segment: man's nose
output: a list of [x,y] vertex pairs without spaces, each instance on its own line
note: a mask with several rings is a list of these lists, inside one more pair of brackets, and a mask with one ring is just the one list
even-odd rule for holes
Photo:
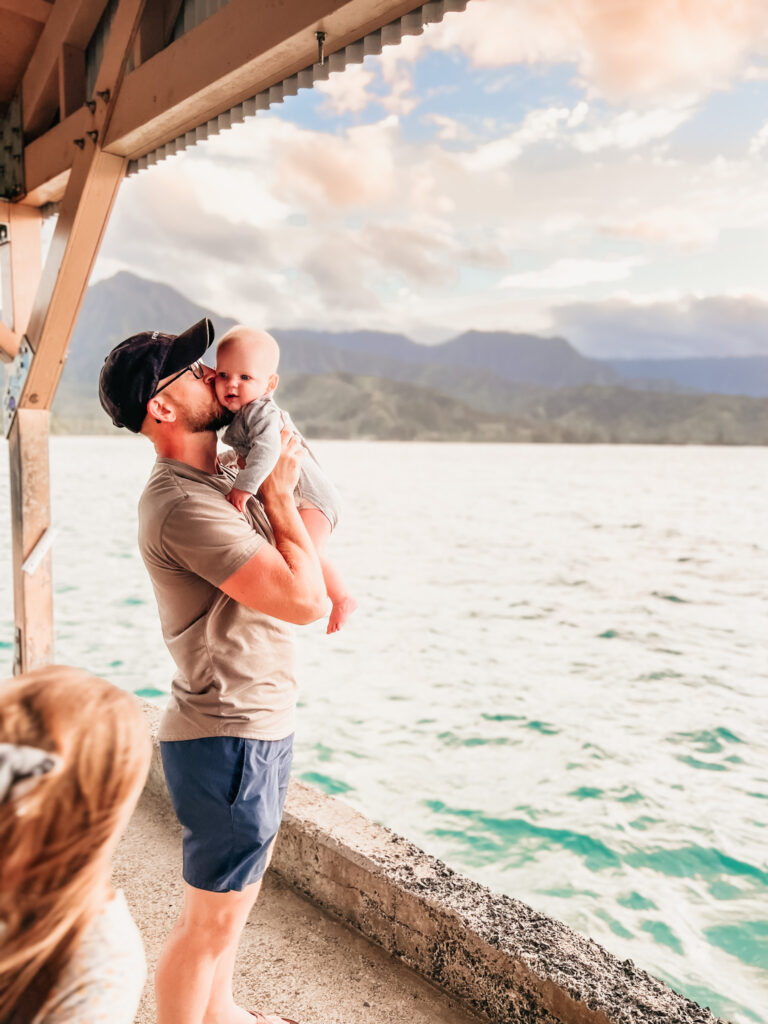
[[206,384],[210,384],[214,380],[216,375],[215,370],[209,367],[204,367],[203,379]]

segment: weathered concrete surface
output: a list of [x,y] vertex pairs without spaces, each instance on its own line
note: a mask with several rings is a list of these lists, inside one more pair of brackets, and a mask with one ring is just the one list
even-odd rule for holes
[[[271,871],[266,876],[263,891],[245,929],[236,969],[235,994],[242,1005],[285,1014],[305,1024],[479,1024],[477,1019],[463,1009],[459,1003],[300,896]],[[156,1017],[151,977],[163,942],[179,912],[182,898],[180,829],[166,800],[159,801],[146,793],[118,849],[113,880],[115,885],[123,889],[146,944],[150,976],[135,1024],[154,1024]]]
[[353,809],[300,783],[293,783],[273,865],[289,883],[379,943],[392,956],[400,959],[501,1024],[696,1024],[715,1024],[715,1016],[627,961],[621,961],[597,944],[519,901],[495,893],[448,868],[399,835],[377,825]]
[[[382,947],[387,952],[497,1024],[716,1024],[717,1017],[627,961],[621,961],[597,944],[517,900],[497,894],[455,872],[402,837],[374,823],[344,803],[293,780],[272,867],[290,885]],[[158,757],[153,766],[148,787],[156,799],[168,801]]]

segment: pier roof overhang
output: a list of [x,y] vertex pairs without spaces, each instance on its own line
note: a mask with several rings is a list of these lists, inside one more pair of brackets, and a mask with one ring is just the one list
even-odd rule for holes
[[[10,439],[16,628],[17,670],[47,663],[53,651],[49,556],[43,549],[50,527],[47,458],[48,417],[74,325],[119,186],[126,173],[138,171],[257,112],[408,35],[421,33],[425,23],[441,20],[446,12],[463,10],[468,0],[438,0],[417,5],[411,0],[0,0],[0,270],[2,274],[2,319],[0,323],[0,359],[10,363],[2,409],[4,429]],[[40,227],[42,216],[53,209],[59,214],[44,268],[41,264]]]
[[[38,207],[62,198],[77,155],[78,141],[90,139],[89,132],[99,132],[102,151],[146,165],[155,156],[170,153],[301,89],[409,34],[421,33],[424,23],[440,20],[446,11],[464,9],[467,0],[446,0],[414,6],[413,0],[285,0],[281,3],[247,0],[133,0],[137,13],[108,75],[100,75],[115,29],[115,14],[127,5],[116,0],[0,0],[0,118],[5,118],[4,144],[14,147],[0,174],[0,196]],[[324,63],[319,62],[317,32],[324,32]]]

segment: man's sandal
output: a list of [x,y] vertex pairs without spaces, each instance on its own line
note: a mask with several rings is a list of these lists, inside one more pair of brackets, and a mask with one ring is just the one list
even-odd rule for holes
[[274,1015],[266,1016],[258,1011],[248,1011],[256,1020],[256,1024],[299,1024],[295,1021],[281,1016]]

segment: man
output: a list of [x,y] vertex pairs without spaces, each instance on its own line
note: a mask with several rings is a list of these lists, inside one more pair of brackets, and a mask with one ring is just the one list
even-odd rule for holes
[[154,587],[164,638],[177,666],[171,698],[160,727],[161,754],[171,797],[183,827],[184,908],[160,956],[156,977],[158,1024],[274,1024],[286,1020],[237,1007],[232,996],[232,978],[239,937],[257,896],[282,815],[291,761],[296,696],[290,623],[305,624],[324,614],[326,598],[319,560],[292,498],[302,455],[298,439],[283,433],[281,457],[261,489],[263,506],[253,499],[242,515],[225,498],[236,472],[218,464],[216,431],[232,418],[214,396],[214,372],[198,361],[213,340],[212,324],[206,318],[176,337],[149,331],[124,340],[107,357],[100,378],[100,400],[115,424],[145,435],[154,444],[158,458],[139,502],[139,546]]

